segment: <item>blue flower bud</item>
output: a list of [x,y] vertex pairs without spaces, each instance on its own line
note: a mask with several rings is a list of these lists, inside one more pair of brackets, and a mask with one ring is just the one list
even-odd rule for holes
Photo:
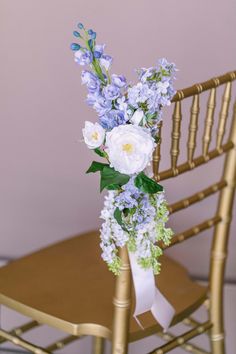
[[73,31],[73,35],[76,37],[81,37],[80,33],[77,31]]
[[83,29],[84,27],[82,23],[78,23],[77,27],[78,25],[78,28]]
[[90,39],[88,40],[88,44],[91,50],[93,47],[93,41],[94,40]]
[[90,30],[89,28],[88,33],[90,36],[93,34],[93,30],[91,29]]
[[98,59],[101,57],[101,53],[97,51],[94,51],[94,57]]
[[96,32],[93,32],[91,36],[92,39],[96,39]]
[[76,51],[77,51],[82,47],[80,45],[76,43],[72,43],[70,46],[71,50]]

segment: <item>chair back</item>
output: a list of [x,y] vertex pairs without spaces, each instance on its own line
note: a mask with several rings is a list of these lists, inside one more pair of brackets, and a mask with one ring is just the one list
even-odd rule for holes
[[[173,109],[170,157],[169,168],[160,171],[162,140],[162,128],[161,124],[158,135],[159,139],[153,158],[153,165],[154,179],[161,182],[168,179],[174,179],[207,163],[224,155],[223,170],[218,182],[207,186],[202,190],[176,202],[169,206],[170,215],[202,201],[215,193],[219,193],[218,206],[215,215],[190,228],[179,233],[174,236],[170,245],[161,247],[166,248],[171,247],[197,235],[206,229],[213,228],[214,232],[211,250],[209,289],[209,296],[210,316],[212,324],[212,340],[219,340],[223,335],[223,312],[222,307],[224,274],[227,255],[227,250],[234,195],[236,175],[236,101],[231,104],[233,82],[236,78],[236,70],[199,84],[178,91],[172,100]],[[123,344],[126,340],[128,329],[130,301],[130,291],[131,285],[129,261],[126,248],[119,251],[123,262],[121,276],[116,279],[116,293],[114,298],[115,312],[114,318],[113,353],[119,353],[119,342],[122,354]],[[179,163],[182,143],[181,139],[182,117],[183,105],[191,99],[190,117],[188,127],[186,157],[184,162]],[[203,111],[203,92],[208,93],[208,99],[205,110],[205,119],[202,137],[199,133],[199,128],[200,105]],[[220,106],[218,118],[216,117],[217,107],[217,91],[221,85],[225,86]],[[229,136],[225,139],[226,125],[230,123]],[[201,153],[195,157],[197,149],[201,143]],[[213,134],[213,129],[216,124],[216,134]],[[213,138],[215,135],[215,143]]]

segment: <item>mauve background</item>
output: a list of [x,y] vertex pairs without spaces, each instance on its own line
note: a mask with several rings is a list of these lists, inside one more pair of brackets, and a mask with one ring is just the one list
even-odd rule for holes
[[[122,73],[130,80],[135,80],[134,68],[147,67],[155,64],[156,59],[164,56],[178,65],[176,88],[182,88],[235,69],[236,57],[235,25],[236,15],[236,0],[171,1],[167,0],[131,1],[40,0],[0,0],[1,76],[0,93],[1,101],[0,154],[1,182],[0,197],[0,259],[17,257],[74,234],[100,227],[99,213],[104,199],[98,192],[98,175],[85,175],[85,171],[94,157],[84,144],[79,142],[84,120],[96,121],[96,113],[85,104],[85,90],[80,83],[81,68],[75,64],[69,46],[73,40],[72,33],[78,20],[97,31],[99,43],[107,43],[107,52],[114,57],[113,72]],[[204,233],[199,237],[169,251],[175,258],[181,260],[193,275],[205,279],[208,273],[208,252],[210,244],[210,233]],[[167,188],[167,195],[170,202],[219,180],[219,160],[213,163],[207,172],[205,167],[198,170],[190,181],[190,175],[164,184]],[[204,203],[178,215],[170,222],[176,232],[215,214],[216,197],[211,197]],[[236,242],[235,237],[236,225],[234,220],[232,227],[226,279],[236,281]],[[162,155],[165,167],[169,166],[169,142],[170,110],[166,110]],[[189,106],[183,112],[183,123],[187,128],[189,117]],[[201,112],[199,140],[205,113],[205,102]],[[207,99],[203,94],[203,103]]]

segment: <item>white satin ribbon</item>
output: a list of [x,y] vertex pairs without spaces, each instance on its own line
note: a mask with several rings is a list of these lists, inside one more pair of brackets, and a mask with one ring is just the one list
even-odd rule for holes
[[155,278],[152,269],[144,269],[138,264],[137,259],[135,253],[129,252],[130,263],[134,286],[136,299],[136,303],[135,310],[133,315],[139,325],[143,328],[140,322],[137,318],[137,316],[145,312],[150,311],[159,324],[163,327],[164,331],[167,330],[173,318],[175,311],[173,307],[155,286]]

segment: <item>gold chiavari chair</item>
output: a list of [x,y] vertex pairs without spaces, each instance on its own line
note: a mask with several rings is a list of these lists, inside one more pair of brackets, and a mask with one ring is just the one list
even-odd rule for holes
[[[104,350],[104,339],[112,340],[112,354],[125,354],[128,350],[128,343],[156,333],[167,342],[148,354],[162,354],[180,346],[186,351],[198,354],[208,352],[187,341],[205,332],[209,334],[212,354],[224,354],[223,293],[224,272],[227,253],[227,247],[235,187],[236,169],[236,102],[232,111],[232,120],[229,139],[224,143],[223,141],[230,104],[232,83],[236,78],[236,71],[224,75],[177,92],[172,101],[174,105],[171,152],[171,167],[159,173],[159,166],[161,155],[161,128],[159,132],[159,143],[153,157],[154,178],[158,181],[174,178],[207,163],[211,160],[224,155],[225,159],[222,177],[219,182],[171,205],[169,209],[172,214],[199,202],[211,195],[220,192],[217,213],[213,217],[174,236],[171,247],[197,235],[208,228],[214,228],[214,233],[211,252],[209,286],[203,286],[192,280],[183,266],[166,256],[162,256],[162,272],[157,277],[159,288],[175,308],[176,313],[171,325],[183,323],[191,328],[177,337],[170,333],[163,333],[161,328],[149,313],[141,314],[140,319],[145,328],[141,330],[133,318],[131,310],[135,300],[132,284],[130,267],[127,249],[122,247],[119,252],[123,263],[120,276],[115,278],[108,270],[100,256],[98,232],[92,232],[65,240],[8,264],[0,269],[0,303],[32,319],[33,320],[8,332],[0,328],[0,344],[9,341],[36,354],[50,353],[83,336],[94,336],[94,354],[102,354]],[[22,334],[44,324],[51,326],[67,333],[67,336],[45,348],[33,344],[23,339]],[[182,116],[181,109],[182,101],[192,96],[192,102],[187,145],[187,161],[179,164],[181,124]],[[196,158],[194,155],[197,144],[197,138],[200,98],[202,91],[209,91],[204,133],[202,140],[202,154]],[[209,151],[213,128],[216,103],[216,92],[219,85],[225,86],[218,123],[215,148]],[[201,323],[189,316],[204,303],[209,311],[208,321]]]

